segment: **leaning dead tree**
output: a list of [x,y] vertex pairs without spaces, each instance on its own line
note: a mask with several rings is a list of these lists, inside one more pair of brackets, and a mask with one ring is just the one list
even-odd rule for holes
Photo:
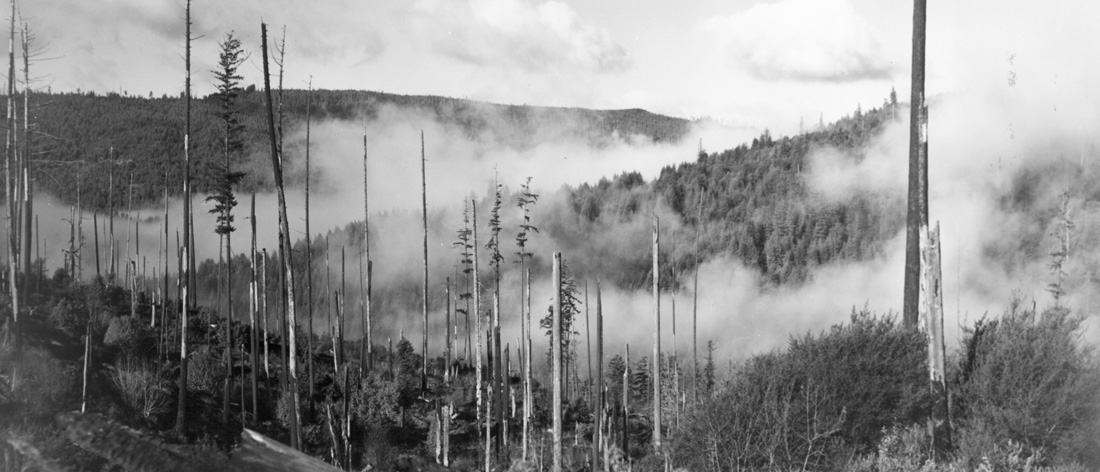
[[294,281],[290,235],[280,151],[277,142],[273,111],[268,56],[266,23],[261,23],[261,43],[262,47],[265,94],[272,164],[279,208],[278,213],[281,237],[281,257],[284,268],[284,279],[286,293],[288,334],[284,337],[289,341],[289,367],[287,375],[293,398],[293,412],[290,418],[291,425],[291,448],[300,449],[300,393],[296,377],[297,365],[296,337],[293,333],[296,329],[297,323],[295,310]]
[[921,235],[928,231],[928,113],[925,102],[924,84],[925,62],[926,0],[914,0],[913,33],[911,79],[910,144],[909,154],[906,251],[904,281],[903,321],[905,326],[915,329],[918,325],[919,297],[919,289],[921,273]]

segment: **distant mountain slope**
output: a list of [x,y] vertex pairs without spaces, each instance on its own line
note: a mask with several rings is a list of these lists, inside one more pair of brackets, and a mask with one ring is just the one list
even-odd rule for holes
[[[618,245],[593,248],[589,241],[600,240],[600,233],[632,228],[643,241],[648,230],[646,224],[623,224],[649,218],[649,212],[660,200],[686,224],[681,234],[666,239],[680,242],[670,249],[664,271],[683,273],[695,266],[696,257],[705,260],[713,256],[728,256],[758,270],[767,284],[797,283],[806,280],[814,267],[836,261],[868,259],[883,254],[884,243],[904,226],[904,201],[900,198],[866,193],[832,201],[811,196],[807,179],[811,153],[829,147],[858,160],[868,142],[896,120],[898,104],[887,104],[880,108],[857,112],[814,131],[774,139],[768,133],[735,148],[702,155],[696,161],[665,167],[656,180],[646,183],[638,173],[627,173],[568,190],[573,217],[556,220],[580,222],[544,227],[557,240],[577,242],[565,251],[602,251],[582,258],[625,269],[617,271],[620,286],[643,287],[650,275],[647,248]],[[696,235],[699,234],[700,254],[694,253]]]
[[[113,155],[116,179],[133,174],[136,183],[134,197],[137,202],[154,201],[162,195],[166,170],[170,192],[177,193],[181,190],[184,113],[184,101],[178,97],[145,98],[114,95],[73,94],[34,94],[32,119],[39,133],[35,145],[40,189],[72,202],[76,200],[78,174],[85,205],[106,207],[108,174],[112,167],[105,162]],[[436,96],[410,96],[367,91],[335,90],[315,90],[312,97],[313,120],[336,119],[347,120],[370,119],[388,111],[434,117],[441,125],[458,127],[470,138],[494,139],[504,145],[522,150],[542,142],[566,139],[602,146],[622,137],[639,136],[652,141],[677,141],[687,134],[690,121],[654,114],[641,109],[609,110],[502,105]],[[194,187],[200,192],[210,188],[216,173],[212,162],[219,162],[220,122],[216,115],[217,103],[213,96],[192,100],[192,151]],[[245,129],[245,156],[266,157],[266,125],[263,119],[263,95],[251,87],[241,94],[240,108]],[[305,121],[307,92],[300,90],[286,90],[281,102],[285,115],[283,129],[289,133]],[[245,181],[244,190],[264,185],[262,179]],[[124,194],[115,194],[116,204],[123,203]]]

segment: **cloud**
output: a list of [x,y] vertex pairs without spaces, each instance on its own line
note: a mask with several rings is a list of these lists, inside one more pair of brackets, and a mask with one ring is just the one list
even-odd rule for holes
[[456,7],[450,2],[420,6],[431,28],[422,32],[431,35],[433,47],[440,53],[463,62],[479,66],[516,67],[528,72],[553,72],[560,69],[576,69],[592,72],[606,72],[623,70],[631,65],[625,48],[613,40],[608,32],[585,23],[571,6],[555,0],[535,3],[524,0],[471,0]]
[[756,78],[764,80],[778,80],[841,82],[888,78],[891,71],[890,63],[882,52],[876,32],[855,10],[847,0],[784,0],[774,3],[762,3],[731,16],[711,19],[704,23],[703,28],[714,37],[725,51],[727,58]]

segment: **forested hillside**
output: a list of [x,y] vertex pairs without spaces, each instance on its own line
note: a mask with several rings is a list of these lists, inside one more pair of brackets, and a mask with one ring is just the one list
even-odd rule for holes
[[[183,100],[178,97],[148,97],[70,93],[66,94],[34,94],[31,99],[36,106],[31,118],[38,131],[35,162],[40,190],[57,196],[66,202],[75,202],[79,183],[85,204],[100,208],[107,207],[108,175],[113,171],[118,179],[128,179],[132,172],[136,183],[134,198],[137,203],[153,202],[162,197],[166,170],[168,182],[181,182],[183,138]],[[315,123],[329,119],[366,122],[389,110],[426,117],[446,127],[455,127],[471,138],[494,139],[502,145],[522,149],[544,142],[578,141],[599,147],[624,137],[639,136],[656,142],[680,140],[688,131],[690,121],[654,114],[641,109],[609,110],[502,105],[435,96],[409,96],[377,92],[313,90],[311,113]],[[204,193],[213,187],[222,138],[214,95],[192,102],[192,175],[197,193]],[[250,86],[239,97],[240,120],[244,126],[244,159],[259,161],[262,167],[266,124],[262,121],[263,95]],[[282,128],[286,135],[304,126],[308,93],[303,90],[285,90],[277,100],[283,112]],[[240,191],[271,190],[270,176],[257,172],[246,177]],[[301,152],[288,146],[287,157],[299,160]],[[120,192],[115,195],[116,204],[124,204],[127,194]],[[177,183],[168,188],[174,196],[182,190]]]
[[[655,199],[667,206],[686,224],[700,225],[698,258],[704,260],[714,255],[729,255],[760,271],[766,282],[774,284],[804,281],[813,267],[838,260],[862,260],[881,254],[883,242],[902,228],[904,203],[900,198],[862,193],[844,201],[831,201],[812,196],[805,178],[811,153],[829,146],[859,160],[864,146],[896,118],[897,104],[886,103],[883,107],[853,114],[819,129],[794,136],[773,139],[768,133],[733,149],[701,154],[696,162],[666,167],[655,181],[644,186],[640,174],[628,173],[570,190],[571,209],[590,225],[581,225],[580,232],[634,218]],[[685,234],[671,264],[681,270],[695,265],[694,232]],[[640,275],[624,285],[639,286],[646,282]],[[644,266],[644,258],[636,262]]]

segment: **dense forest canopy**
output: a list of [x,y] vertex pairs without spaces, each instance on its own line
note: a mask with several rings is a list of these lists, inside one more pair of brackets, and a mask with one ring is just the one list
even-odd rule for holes
[[[91,93],[33,94],[32,101],[38,105],[32,118],[42,136],[35,158],[40,189],[67,202],[76,202],[78,181],[84,204],[98,208],[108,207],[106,182],[113,171],[118,179],[133,173],[135,182],[144,183],[133,190],[136,204],[154,202],[162,197],[166,171],[168,182],[179,182],[182,174],[183,124],[183,100],[179,97],[153,97],[123,96],[113,93],[104,96]],[[636,135],[655,142],[680,140],[689,130],[690,121],[654,114],[641,109],[609,110],[502,105],[436,96],[412,96],[364,91],[338,90],[313,90],[311,109],[314,121],[337,120],[365,122],[375,119],[388,107],[428,116],[444,126],[455,127],[468,137],[490,136],[504,145],[522,149],[544,141],[566,140],[583,142],[596,147]],[[192,101],[192,176],[197,193],[214,189],[222,136],[219,126],[217,97],[213,95]],[[243,167],[262,169],[266,130],[263,119],[263,95],[250,86],[240,94],[238,108],[244,129],[242,153],[249,162]],[[307,91],[285,90],[275,98],[282,103],[284,136],[305,126]],[[245,178],[241,192],[273,189],[267,173],[255,172]],[[288,147],[287,154],[293,160],[301,159],[302,150]],[[170,195],[181,193],[179,184],[169,184]],[[126,194],[115,194],[116,205],[125,203]],[[290,175],[288,185],[304,179],[302,175]]]

